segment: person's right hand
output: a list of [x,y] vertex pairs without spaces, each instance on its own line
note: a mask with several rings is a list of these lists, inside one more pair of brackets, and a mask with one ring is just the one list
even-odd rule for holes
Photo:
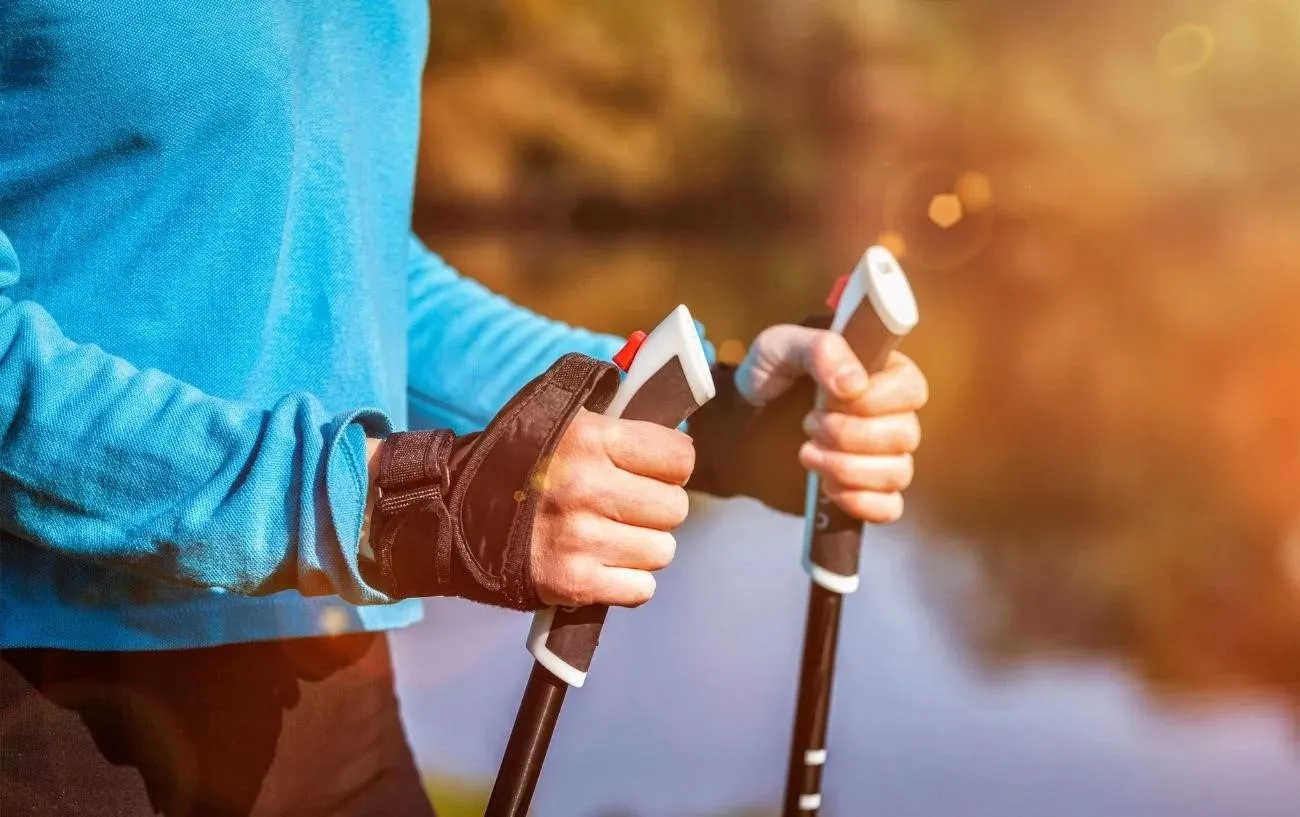
[[671,531],[685,520],[690,502],[684,487],[693,470],[696,456],[691,438],[680,431],[644,421],[614,419],[583,409],[572,419],[542,476],[542,492],[535,516],[531,549],[531,572],[536,591],[543,604],[569,607],[599,604],[635,607],[649,600],[657,587],[652,572],[668,566],[677,546]]

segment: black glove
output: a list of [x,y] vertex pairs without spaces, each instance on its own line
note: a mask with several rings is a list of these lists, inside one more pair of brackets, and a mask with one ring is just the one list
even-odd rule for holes
[[[696,449],[696,466],[687,488],[720,497],[749,496],[776,510],[802,515],[804,509],[807,473],[799,464],[798,450],[808,438],[802,429],[802,419],[814,406],[817,388],[811,376],[801,377],[776,399],[761,407],[755,407],[741,396],[735,385],[735,366],[716,363],[712,369],[717,395],[690,418],[689,427]],[[799,325],[817,328],[830,328],[830,316],[811,316]]]
[[376,486],[379,494],[370,524],[374,565],[362,565],[366,581],[393,598],[457,596],[500,607],[522,610],[542,609],[531,578],[530,553],[540,474],[580,407],[599,412],[607,408],[620,384],[616,366],[574,353],[565,356],[516,394],[483,431],[457,436],[447,430],[394,433],[383,443]]

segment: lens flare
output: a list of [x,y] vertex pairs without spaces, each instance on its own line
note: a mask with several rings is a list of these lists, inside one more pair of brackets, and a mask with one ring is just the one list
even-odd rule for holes
[[1183,23],[1164,35],[1159,42],[1157,53],[1158,64],[1161,71],[1169,76],[1185,76],[1197,72],[1209,62],[1215,50],[1215,38],[1212,30],[1209,26],[1198,23]]
[[885,230],[877,238],[876,243],[886,248],[897,259],[902,259],[906,254],[907,247],[905,239],[899,232],[892,230]]
[[[558,472],[558,465],[553,457],[547,457],[538,463],[534,471],[531,481],[532,488],[538,492],[545,492]],[[512,497],[515,502],[521,503],[527,500],[527,493],[521,490],[516,490]]]
[[961,204],[966,212],[975,213],[985,210],[992,204],[993,196],[991,183],[987,176],[977,171],[965,171],[958,176],[954,185],[954,190]]
[[343,608],[336,606],[330,606],[323,609],[319,617],[319,625],[322,632],[328,635],[336,635],[344,631],[348,623],[348,614]]
[[732,365],[737,365],[744,359],[746,352],[746,347],[744,343],[735,339],[729,339],[722,342],[717,349],[717,358],[719,362]]
[[[992,205],[991,186],[983,175],[970,168],[940,160],[915,164],[891,179],[885,189],[882,204],[883,225],[881,242],[901,258],[903,250],[915,268],[938,272],[950,271],[963,265],[985,248],[991,236],[996,210]],[[968,206],[962,194],[969,196],[975,207]]]
[[939,194],[932,197],[928,210],[928,216],[930,220],[943,229],[947,229],[958,223],[963,217],[962,203],[956,194]]

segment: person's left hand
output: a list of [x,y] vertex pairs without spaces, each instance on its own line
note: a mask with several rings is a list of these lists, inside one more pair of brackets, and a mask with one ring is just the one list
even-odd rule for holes
[[851,515],[868,523],[896,522],[903,512],[902,493],[913,480],[913,454],[920,444],[921,430],[917,413],[928,401],[928,384],[920,369],[903,353],[891,353],[886,368],[869,378],[863,366],[840,335],[826,330],[793,325],[777,325],[759,333],[736,372],[736,386],[742,396],[751,404],[762,405],[774,400],[806,373],[825,391],[826,398],[822,409],[810,411],[803,424],[809,438],[799,450],[800,465],[819,474],[824,493]]

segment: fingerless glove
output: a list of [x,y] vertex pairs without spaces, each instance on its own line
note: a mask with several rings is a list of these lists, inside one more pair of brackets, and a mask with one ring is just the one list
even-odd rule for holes
[[[798,459],[799,448],[808,438],[802,427],[802,419],[814,406],[817,386],[810,376],[802,376],[785,392],[765,406],[754,406],[739,393],[735,381],[736,367],[720,363],[713,366],[716,396],[692,416],[689,429],[696,448],[696,466],[687,487],[718,497],[749,496],[774,509],[793,514],[803,514],[807,476]],[[831,318],[819,315],[806,318],[800,325],[824,329],[830,326]]]
[[558,443],[580,408],[598,412],[606,410],[619,386],[618,370],[612,365],[577,353],[566,355],[517,393],[483,431],[458,436],[447,430],[400,432],[389,436],[381,449],[376,486],[378,494],[369,529],[374,562],[362,567],[365,580],[393,598],[455,596],[509,609],[532,610],[543,608],[534,588],[530,568],[531,540],[542,475]]

